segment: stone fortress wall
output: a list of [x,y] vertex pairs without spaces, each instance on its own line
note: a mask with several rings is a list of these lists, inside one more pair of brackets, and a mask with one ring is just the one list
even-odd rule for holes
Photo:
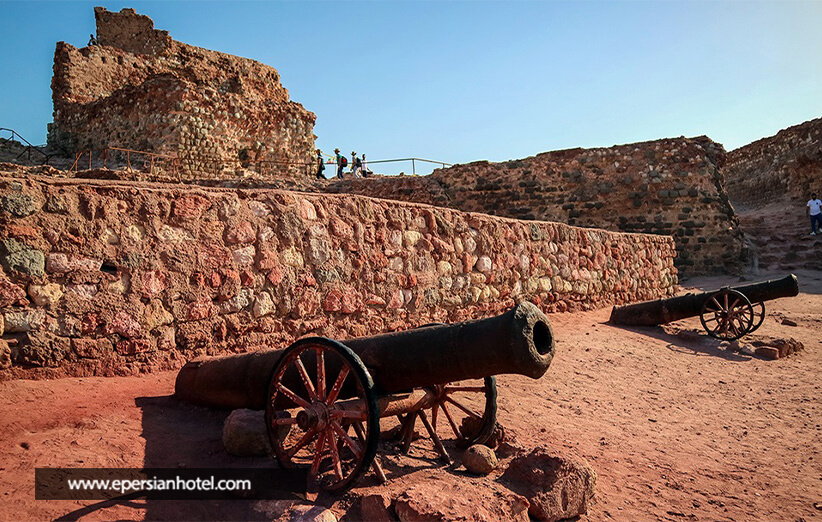
[[281,175],[303,174],[306,169],[302,164],[313,161],[315,115],[289,99],[288,91],[281,85],[279,73],[271,67],[252,60],[203,49],[172,40],[167,31],[154,30],[151,19],[126,8],[115,14],[99,7],[95,11],[99,45],[77,48],[65,42],[58,42],[55,53],[53,81],[54,122],[50,127],[49,146],[72,154],[81,150],[117,147],[177,155],[183,159],[183,176],[189,178],[236,178],[239,170],[247,167]]
[[690,275],[723,272],[738,272],[746,266],[749,254],[733,208],[726,193],[722,171],[726,156],[722,146],[705,137],[668,139],[596,149],[574,149],[543,153],[533,157],[500,163],[478,162],[436,170],[430,176],[405,179],[392,185],[388,179],[375,183],[365,180],[343,182],[329,188],[391,199],[436,204],[467,211],[527,220],[559,221],[573,225],[625,232],[637,232],[673,236],[678,252],[676,264],[681,274]]
[[747,206],[759,207],[776,201],[782,201],[785,196],[790,200],[804,202],[808,200],[811,193],[822,194],[822,117],[782,130],[774,136],[762,139],[730,152],[725,170],[728,193],[734,201]]
[[285,346],[299,336],[312,334],[341,339],[400,329],[431,322],[449,322],[497,314],[523,299],[532,300],[547,312],[585,309],[673,295],[677,282],[674,241],[666,236],[618,233],[539,221],[522,221],[418,204],[392,202],[353,195],[304,194],[277,190],[241,190],[98,180],[61,179],[25,173],[0,178],[0,378],[76,375],[122,375],[176,367],[196,356]]

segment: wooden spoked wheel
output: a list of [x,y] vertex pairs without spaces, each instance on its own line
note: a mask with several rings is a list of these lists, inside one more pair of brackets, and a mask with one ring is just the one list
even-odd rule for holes
[[367,470],[374,460],[379,436],[379,413],[372,379],[359,357],[343,344],[324,338],[307,338],[292,344],[282,355],[270,378],[266,409],[266,423],[270,441],[280,465],[287,468],[306,467],[312,484],[325,491],[339,493],[349,489]]
[[763,301],[758,303],[752,304],[754,315],[754,323],[752,327],[748,333],[751,333],[757,330],[762,324],[765,318],[765,307]]
[[710,296],[703,305],[700,316],[702,325],[710,336],[725,340],[735,340],[750,332],[754,323],[754,313],[752,305],[745,295],[735,290],[729,289],[723,289]]
[[431,423],[434,431],[442,440],[453,439],[460,448],[487,442],[492,435],[496,426],[497,398],[496,382],[494,377],[487,377],[483,379],[468,380],[435,386],[436,400],[431,409]]

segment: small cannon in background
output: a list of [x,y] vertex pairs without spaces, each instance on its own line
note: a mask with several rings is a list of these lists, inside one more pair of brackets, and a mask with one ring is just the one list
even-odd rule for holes
[[764,301],[785,297],[793,297],[799,294],[798,281],[795,275],[791,274],[779,280],[772,280],[700,293],[693,293],[682,296],[614,307],[609,322],[613,324],[632,326],[654,326],[699,315],[703,327],[710,336],[725,340],[734,340],[754,331],[761,326],[765,316]]
[[[281,467],[308,467],[310,478],[323,490],[340,493],[351,487],[371,466],[383,481],[386,477],[375,457],[380,433],[380,418],[395,416],[400,420],[401,449],[407,452],[419,417],[442,459],[451,461],[439,434],[454,438],[460,447],[485,442],[493,433],[496,423],[496,374],[520,374],[536,379],[546,372],[554,355],[554,335],[547,317],[533,304],[524,302],[500,316],[449,325],[427,325],[416,329],[340,342],[320,337],[302,338],[284,350],[275,350],[190,361],[178,372],[174,395],[186,401],[213,407],[264,409],[268,436]],[[425,410],[431,410],[430,422]]]

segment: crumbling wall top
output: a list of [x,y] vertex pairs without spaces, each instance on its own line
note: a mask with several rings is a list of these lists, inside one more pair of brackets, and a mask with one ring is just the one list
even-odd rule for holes
[[148,16],[137,14],[133,8],[124,8],[118,13],[109,11],[102,7],[95,7],[94,10],[97,29],[97,39],[99,44],[118,48],[135,54],[156,55],[166,55],[170,52],[172,45],[172,39],[167,31],[154,29],[154,23]]

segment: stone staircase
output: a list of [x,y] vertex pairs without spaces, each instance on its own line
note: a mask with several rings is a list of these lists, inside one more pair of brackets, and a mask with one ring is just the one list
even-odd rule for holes
[[822,270],[822,233],[811,237],[809,219],[803,204],[791,201],[777,202],[762,208],[738,210],[737,213],[741,227],[749,240],[753,255],[753,270],[762,269],[772,271],[798,269]]

